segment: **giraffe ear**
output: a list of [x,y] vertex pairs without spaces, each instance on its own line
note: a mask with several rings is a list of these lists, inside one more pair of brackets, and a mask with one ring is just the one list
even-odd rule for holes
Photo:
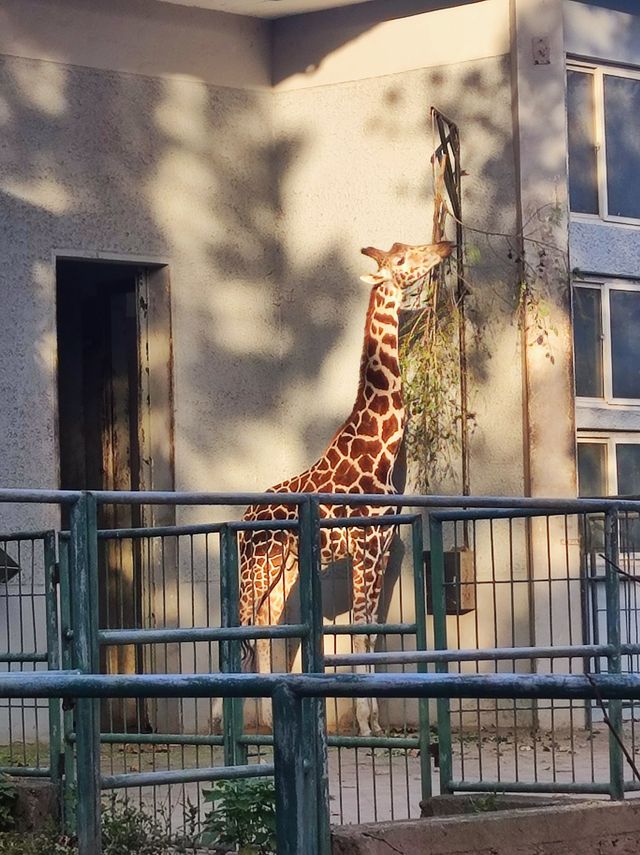
[[391,277],[391,273],[386,269],[384,268],[373,274],[367,274],[360,276],[360,280],[366,284],[373,286],[378,285],[385,281],[388,281]]

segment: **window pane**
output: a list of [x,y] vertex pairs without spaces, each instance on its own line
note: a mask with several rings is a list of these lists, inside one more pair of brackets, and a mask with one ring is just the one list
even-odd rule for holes
[[601,309],[601,291],[597,289],[580,287],[573,290],[573,321],[574,339],[576,395],[580,397],[603,397],[603,371]]
[[640,495],[640,444],[630,443],[620,443],[616,445],[616,460],[618,487],[618,495]]
[[640,218],[640,80],[608,75],[604,75],[604,94],[607,176],[608,202],[608,211],[609,215]]
[[606,495],[606,447],[605,443],[589,442],[579,442],[577,447],[578,461],[578,469],[579,497],[594,497]]
[[640,292],[619,290],[610,290],[610,298],[613,395],[617,398],[640,399]]
[[597,170],[596,161],[593,75],[581,72],[568,71],[567,88],[570,208],[572,212],[591,213],[598,213]]
[[[616,445],[616,461],[618,488],[618,495],[640,495],[640,444],[620,443]],[[620,518],[620,546],[623,551],[633,550],[637,551],[640,540],[640,521],[636,512],[623,513]]]

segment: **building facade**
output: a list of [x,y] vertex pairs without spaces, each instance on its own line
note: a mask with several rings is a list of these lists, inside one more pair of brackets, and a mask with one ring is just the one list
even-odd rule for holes
[[[474,413],[468,448],[468,484],[462,484],[459,460],[436,488],[454,494],[561,496],[640,493],[640,148],[640,16],[633,0],[374,0],[357,4],[317,3],[312,11],[276,17],[281,3],[226,3],[176,4],[154,0],[121,0],[99,5],[68,0],[0,0],[0,300],[3,346],[0,368],[0,482],[4,487],[257,491],[309,465],[350,409],[355,394],[367,294],[357,277],[368,270],[360,246],[426,242],[431,232],[433,130],[429,111],[433,105],[458,126],[461,142],[463,219],[469,288],[468,407]],[[57,511],[3,509],[2,529],[58,526]],[[519,315],[523,280],[534,270],[544,333]],[[553,629],[527,625],[521,642],[544,643]],[[534,535],[529,574],[546,573]],[[197,521],[203,514],[182,509],[171,520]],[[121,515],[106,522],[126,526],[137,520]]]

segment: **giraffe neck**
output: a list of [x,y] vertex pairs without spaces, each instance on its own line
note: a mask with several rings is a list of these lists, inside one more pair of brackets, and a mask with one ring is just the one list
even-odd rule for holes
[[[401,293],[393,283],[372,288],[366,320],[358,390],[353,410],[330,444],[328,452],[334,450],[351,464],[349,469],[345,468],[345,482],[353,481],[354,486],[359,485],[364,493],[392,490],[393,469],[402,441],[405,418],[398,350],[398,334]],[[336,473],[336,487],[347,487],[351,484],[340,482],[342,468],[336,468],[331,453],[329,459]]]
[[402,388],[398,349],[399,315],[401,295],[397,287],[390,285],[383,285],[372,289],[365,325],[363,347],[360,366],[359,386],[353,413],[369,407],[373,398],[382,396],[387,399],[389,412],[403,411]]

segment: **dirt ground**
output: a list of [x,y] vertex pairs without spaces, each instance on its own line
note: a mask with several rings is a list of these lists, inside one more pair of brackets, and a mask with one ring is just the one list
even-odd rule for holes
[[[573,781],[606,786],[609,774],[609,742],[607,726],[603,723],[595,725],[593,729],[556,732],[555,737],[543,732],[537,735],[482,732],[481,737],[453,734],[453,778],[472,783],[480,780],[501,782],[506,792],[511,782],[518,782],[525,790],[528,783],[548,784],[554,791],[562,791],[562,785]],[[331,748],[329,752],[329,781],[331,822],[341,824],[419,817],[422,794],[419,751],[412,749],[343,749]],[[222,764],[222,753],[220,748],[171,747],[103,746],[103,773],[214,766]],[[129,789],[129,795],[163,811],[170,810],[174,827],[179,827],[188,821],[190,806],[201,804],[203,784],[190,783],[178,785]],[[625,743],[640,765],[640,744],[635,744],[635,732],[625,727]],[[271,762],[271,751],[263,748],[250,751],[249,763]],[[440,793],[439,771],[432,757],[431,764],[433,796]],[[631,781],[634,773],[625,761],[625,779]],[[479,800],[492,797],[479,795]]]

